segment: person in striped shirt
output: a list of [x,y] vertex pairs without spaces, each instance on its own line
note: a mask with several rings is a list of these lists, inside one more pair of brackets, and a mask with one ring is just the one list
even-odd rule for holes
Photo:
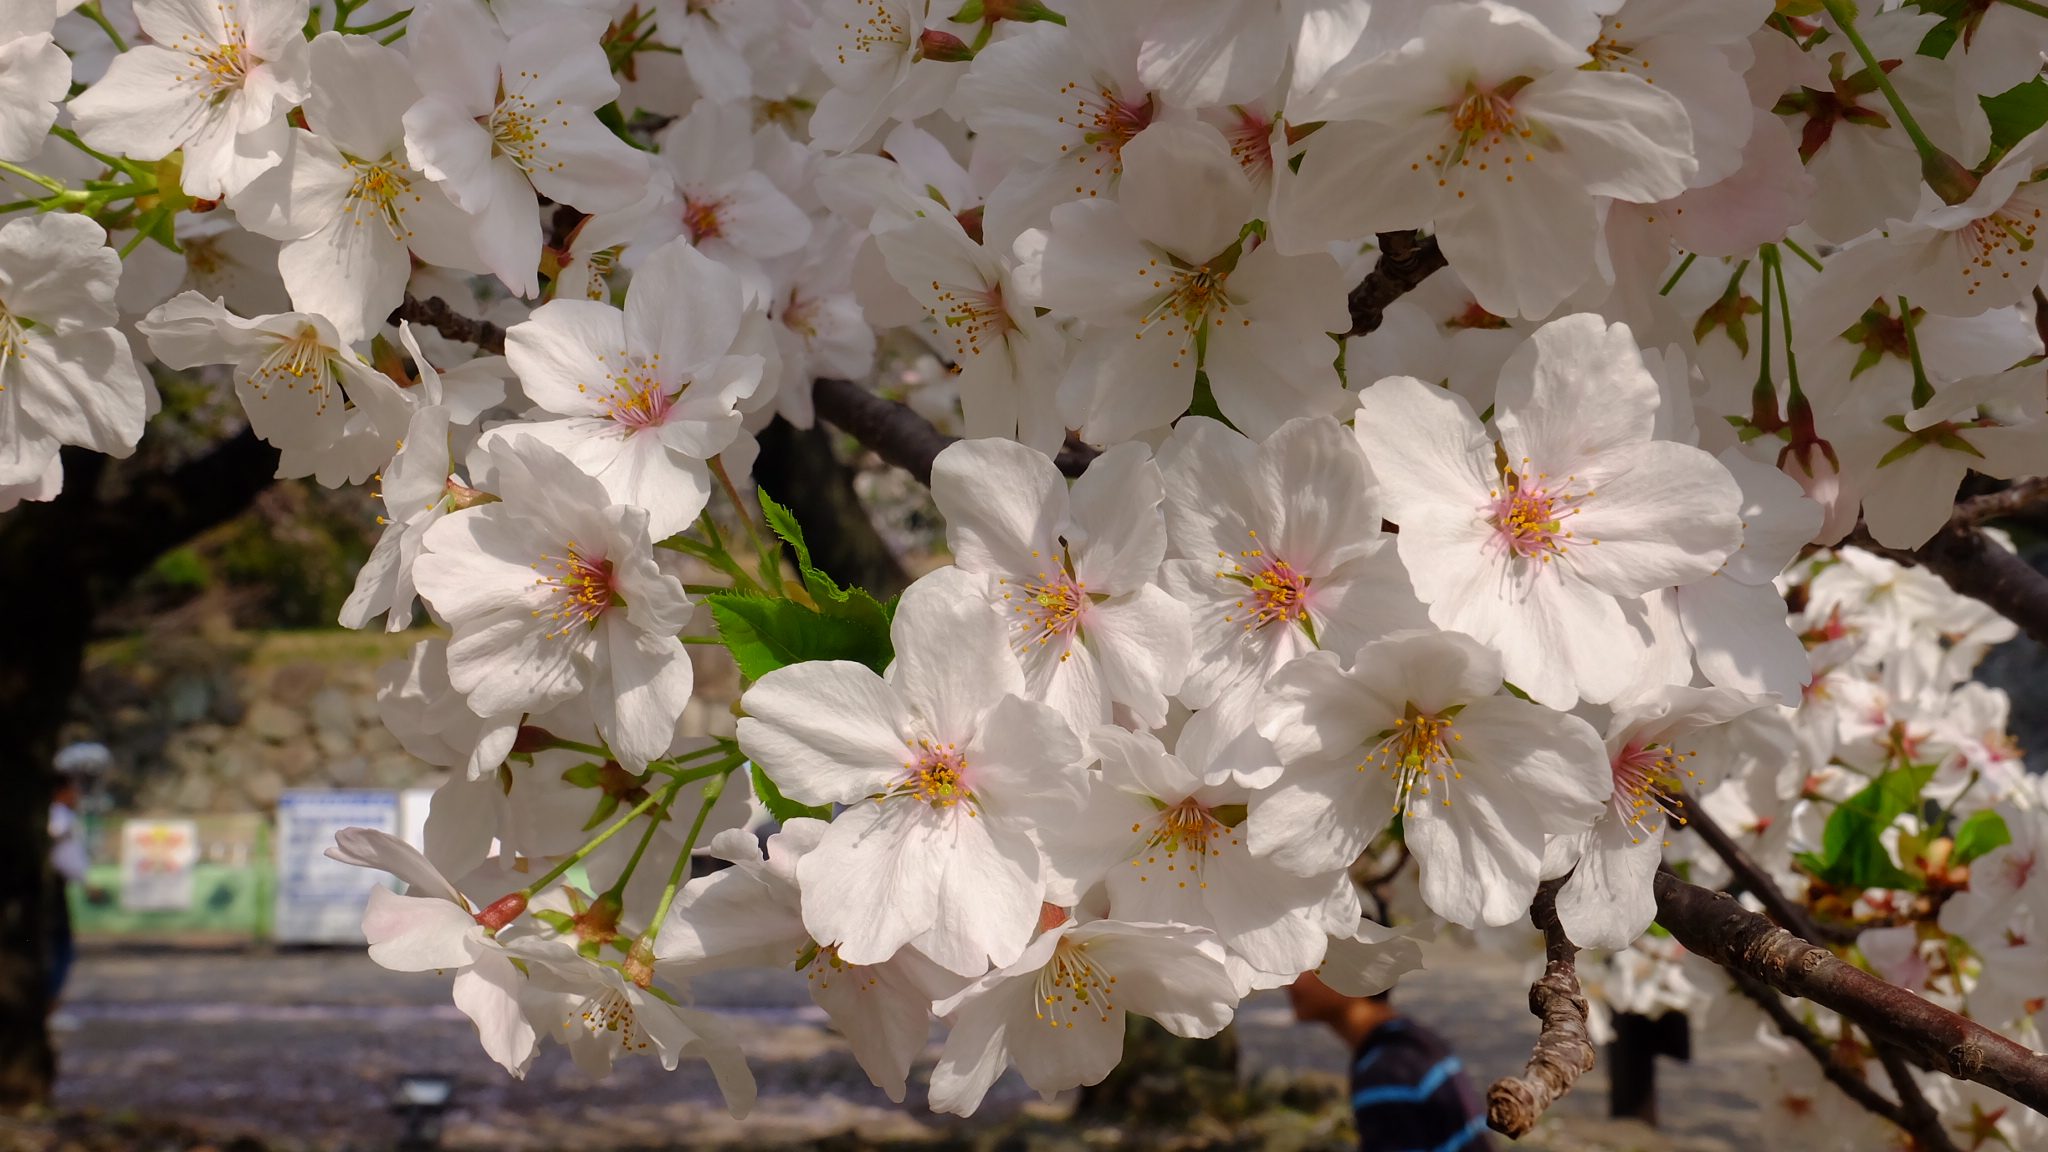
[[1297,1019],[1329,1025],[1353,1051],[1350,1079],[1351,1101],[1362,1152],[1494,1152],[1483,1105],[1459,1058],[1439,1035],[1396,1012],[1385,993],[1369,998],[1343,996],[1308,971],[1287,989]]

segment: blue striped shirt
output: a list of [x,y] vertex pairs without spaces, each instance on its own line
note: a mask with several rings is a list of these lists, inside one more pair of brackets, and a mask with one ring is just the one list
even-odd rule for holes
[[1362,1152],[1493,1152],[1484,1111],[1460,1060],[1437,1035],[1411,1021],[1395,1018],[1368,1034],[1354,1058],[1351,1075],[1352,1104]]

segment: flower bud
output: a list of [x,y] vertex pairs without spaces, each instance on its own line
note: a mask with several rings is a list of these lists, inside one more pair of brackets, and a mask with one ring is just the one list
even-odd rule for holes
[[475,915],[477,923],[493,933],[503,928],[525,912],[529,898],[525,892],[514,892],[500,898]]

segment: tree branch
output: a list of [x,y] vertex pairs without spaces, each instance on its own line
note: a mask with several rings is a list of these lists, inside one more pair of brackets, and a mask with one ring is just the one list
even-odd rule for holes
[[1371,333],[1381,325],[1385,308],[1448,264],[1435,237],[1413,232],[1388,232],[1377,234],[1380,257],[1375,267],[1347,296],[1352,324],[1346,335],[1355,336]]
[[401,305],[390,315],[389,322],[394,323],[403,320],[433,328],[446,338],[475,345],[484,354],[503,355],[505,350],[505,330],[492,322],[465,316],[455,312],[439,296],[421,300],[408,294]]
[[1959,502],[1950,522],[1974,526],[2031,510],[2037,505],[2048,504],[2048,477],[2033,477],[2015,481],[2006,489]]
[[[822,378],[815,382],[813,395],[817,415],[847,433],[887,462],[910,473],[920,483],[929,486],[932,463],[938,453],[958,439],[943,433],[909,407],[881,396],[857,384],[842,379]],[[1097,455],[1092,449],[1068,445],[1054,459],[1063,474],[1077,477]]]
[[1985,1027],[1852,966],[1825,949],[1793,936],[1723,893],[1710,892],[1662,870],[1653,878],[1660,922],[1686,949],[1789,995],[1808,999],[1847,1018],[1881,1044],[1890,1042],[1908,1056],[1952,1077],[1980,1083],[2037,1110],[2048,1110],[2048,1056],[2039,1055]]
[[1770,915],[1789,931],[1807,940],[1839,938],[1840,932],[1826,932],[1809,916],[1804,908],[1786,896],[1778,884],[1711,816],[1692,796],[1686,796],[1678,814],[1686,826],[1699,835],[1732,872],[1734,878],[1731,888],[1750,892],[1763,904]]
[[1943,1125],[1938,1112],[1926,1099],[1901,1053],[1890,1045],[1879,1043],[1876,1047],[1878,1058],[1901,1101],[1898,1125],[1913,1136],[1920,1152],[1960,1152]]
[[1554,1102],[1568,1094],[1581,1075],[1593,1067],[1597,1057],[1588,1026],[1588,1007],[1575,972],[1576,947],[1565,935],[1555,909],[1556,893],[1565,881],[1558,879],[1541,884],[1531,907],[1531,921],[1545,934],[1546,964],[1544,974],[1530,987],[1529,1008],[1543,1023],[1522,1077],[1497,1080],[1488,1092],[1488,1121],[1490,1128],[1516,1140],[1527,1133]]
[[1846,1067],[1836,1059],[1834,1050],[1818,1036],[1795,1014],[1775,990],[1743,972],[1730,969],[1729,974],[1742,994],[1757,1004],[1783,1035],[1800,1045],[1817,1064],[1826,1078],[1846,1095],[1869,1111],[1902,1128],[1907,1127],[1905,1115],[1899,1106],[1876,1091],[1865,1077]]
[[2013,622],[2038,643],[2048,644],[2048,578],[2019,556],[1997,544],[1963,516],[1977,506],[1975,500],[1917,549],[1895,549],[1877,543],[1860,524],[1848,542],[1903,564],[1921,566],[1941,577],[1958,594],[1979,600]]

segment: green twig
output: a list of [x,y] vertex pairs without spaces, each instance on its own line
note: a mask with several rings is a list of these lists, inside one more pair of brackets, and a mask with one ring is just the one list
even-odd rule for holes
[[97,0],[88,0],[78,6],[77,11],[99,26],[109,38],[117,52],[126,52],[129,46],[121,35],[104,14]]
[[53,178],[4,160],[0,160],[0,172],[7,172],[32,182],[46,189],[54,195],[63,196],[73,191],[64,183]]

